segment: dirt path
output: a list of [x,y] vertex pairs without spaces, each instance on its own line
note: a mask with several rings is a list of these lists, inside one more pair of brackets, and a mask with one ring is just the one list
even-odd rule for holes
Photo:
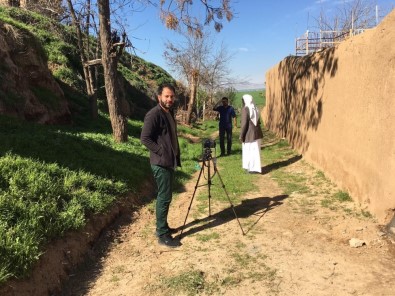
[[[209,219],[206,212],[198,211],[199,203],[195,197],[182,240],[183,246],[174,250],[157,245],[154,233],[154,218],[151,205],[147,205],[131,217],[123,217],[128,223],[120,221],[121,226],[117,232],[109,232],[104,241],[109,242],[108,251],[100,251],[100,244],[91,257],[91,263],[74,275],[63,291],[63,295],[239,295],[395,295],[395,269],[394,242],[384,234],[373,220],[362,215],[354,215],[360,210],[354,203],[328,208],[322,206],[322,197],[318,194],[296,194],[286,195],[269,173],[255,177],[259,190],[244,197],[244,203],[234,206],[247,235],[242,235],[241,230],[227,203],[212,202],[212,215]],[[179,228],[183,223],[195,183],[196,177],[186,186],[186,192],[180,195],[173,201],[170,214],[170,226]],[[301,160],[288,166],[287,170],[309,176],[316,174],[314,169]],[[334,184],[322,182],[314,186],[321,190],[338,190]],[[349,245],[350,238],[357,238],[366,242],[362,247],[356,248]],[[207,190],[203,186],[198,190]]]

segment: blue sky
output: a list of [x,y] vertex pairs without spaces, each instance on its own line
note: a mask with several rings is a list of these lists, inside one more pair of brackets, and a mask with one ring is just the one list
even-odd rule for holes
[[[218,44],[223,42],[232,56],[229,66],[233,77],[247,81],[251,84],[244,87],[256,88],[264,86],[265,72],[278,63],[287,56],[295,53],[295,38],[304,34],[307,29],[313,30],[321,9],[329,14],[345,2],[349,0],[248,0],[233,1],[232,7],[235,13],[234,19],[230,22],[224,22],[224,27],[220,33],[213,33]],[[175,76],[170,70],[163,56],[166,41],[170,40],[176,43],[181,43],[180,36],[176,33],[166,29],[159,19],[159,11],[152,7],[148,7],[128,15],[128,34],[133,36],[132,41],[137,50],[136,54],[144,59],[160,66]],[[374,5],[379,5],[379,15],[383,11],[388,11],[395,6],[395,0],[383,0],[379,1],[368,1]]]

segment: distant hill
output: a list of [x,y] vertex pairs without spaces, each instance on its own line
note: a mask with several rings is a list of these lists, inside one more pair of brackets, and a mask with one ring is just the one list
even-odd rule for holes
[[261,83],[253,83],[248,82],[244,83],[237,83],[233,85],[234,88],[239,91],[244,90],[257,90],[264,89],[264,83],[260,84]]

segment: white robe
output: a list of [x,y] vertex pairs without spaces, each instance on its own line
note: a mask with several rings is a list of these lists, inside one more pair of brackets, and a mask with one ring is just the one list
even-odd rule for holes
[[261,146],[261,139],[259,139],[255,141],[250,143],[242,143],[242,167],[249,172],[256,172],[261,173],[261,158],[260,154]]

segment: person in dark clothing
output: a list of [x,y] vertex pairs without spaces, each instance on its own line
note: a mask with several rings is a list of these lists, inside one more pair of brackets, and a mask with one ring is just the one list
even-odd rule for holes
[[158,190],[156,206],[156,232],[159,244],[165,245],[169,247],[177,247],[181,245],[180,241],[173,239],[171,233],[176,233],[175,229],[170,228],[167,221],[168,213],[172,197],[172,188],[174,176],[174,172],[177,166],[181,166],[180,155],[180,150],[177,135],[177,127],[172,108],[175,100],[175,88],[169,84],[165,84],[158,87],[158,105],[151,109],[145,116],[140,139],[143,145],[147,147],[150,152],[150,161],[151,167],[157,186]]
[[[232,140],[232,119],[233,117],[235,127],[237,128],[237,124],[236,115],[234,108],[229,104],[227,97],[223,97],[214,107],[213,110],[219,112],[219,132],[221,156],[225,156],[225,133],[226,135],[226,142],[227,144],[226,149],[227,155],[231,154]],[[220,105],[221,103],[222,101],[222,105]]]

